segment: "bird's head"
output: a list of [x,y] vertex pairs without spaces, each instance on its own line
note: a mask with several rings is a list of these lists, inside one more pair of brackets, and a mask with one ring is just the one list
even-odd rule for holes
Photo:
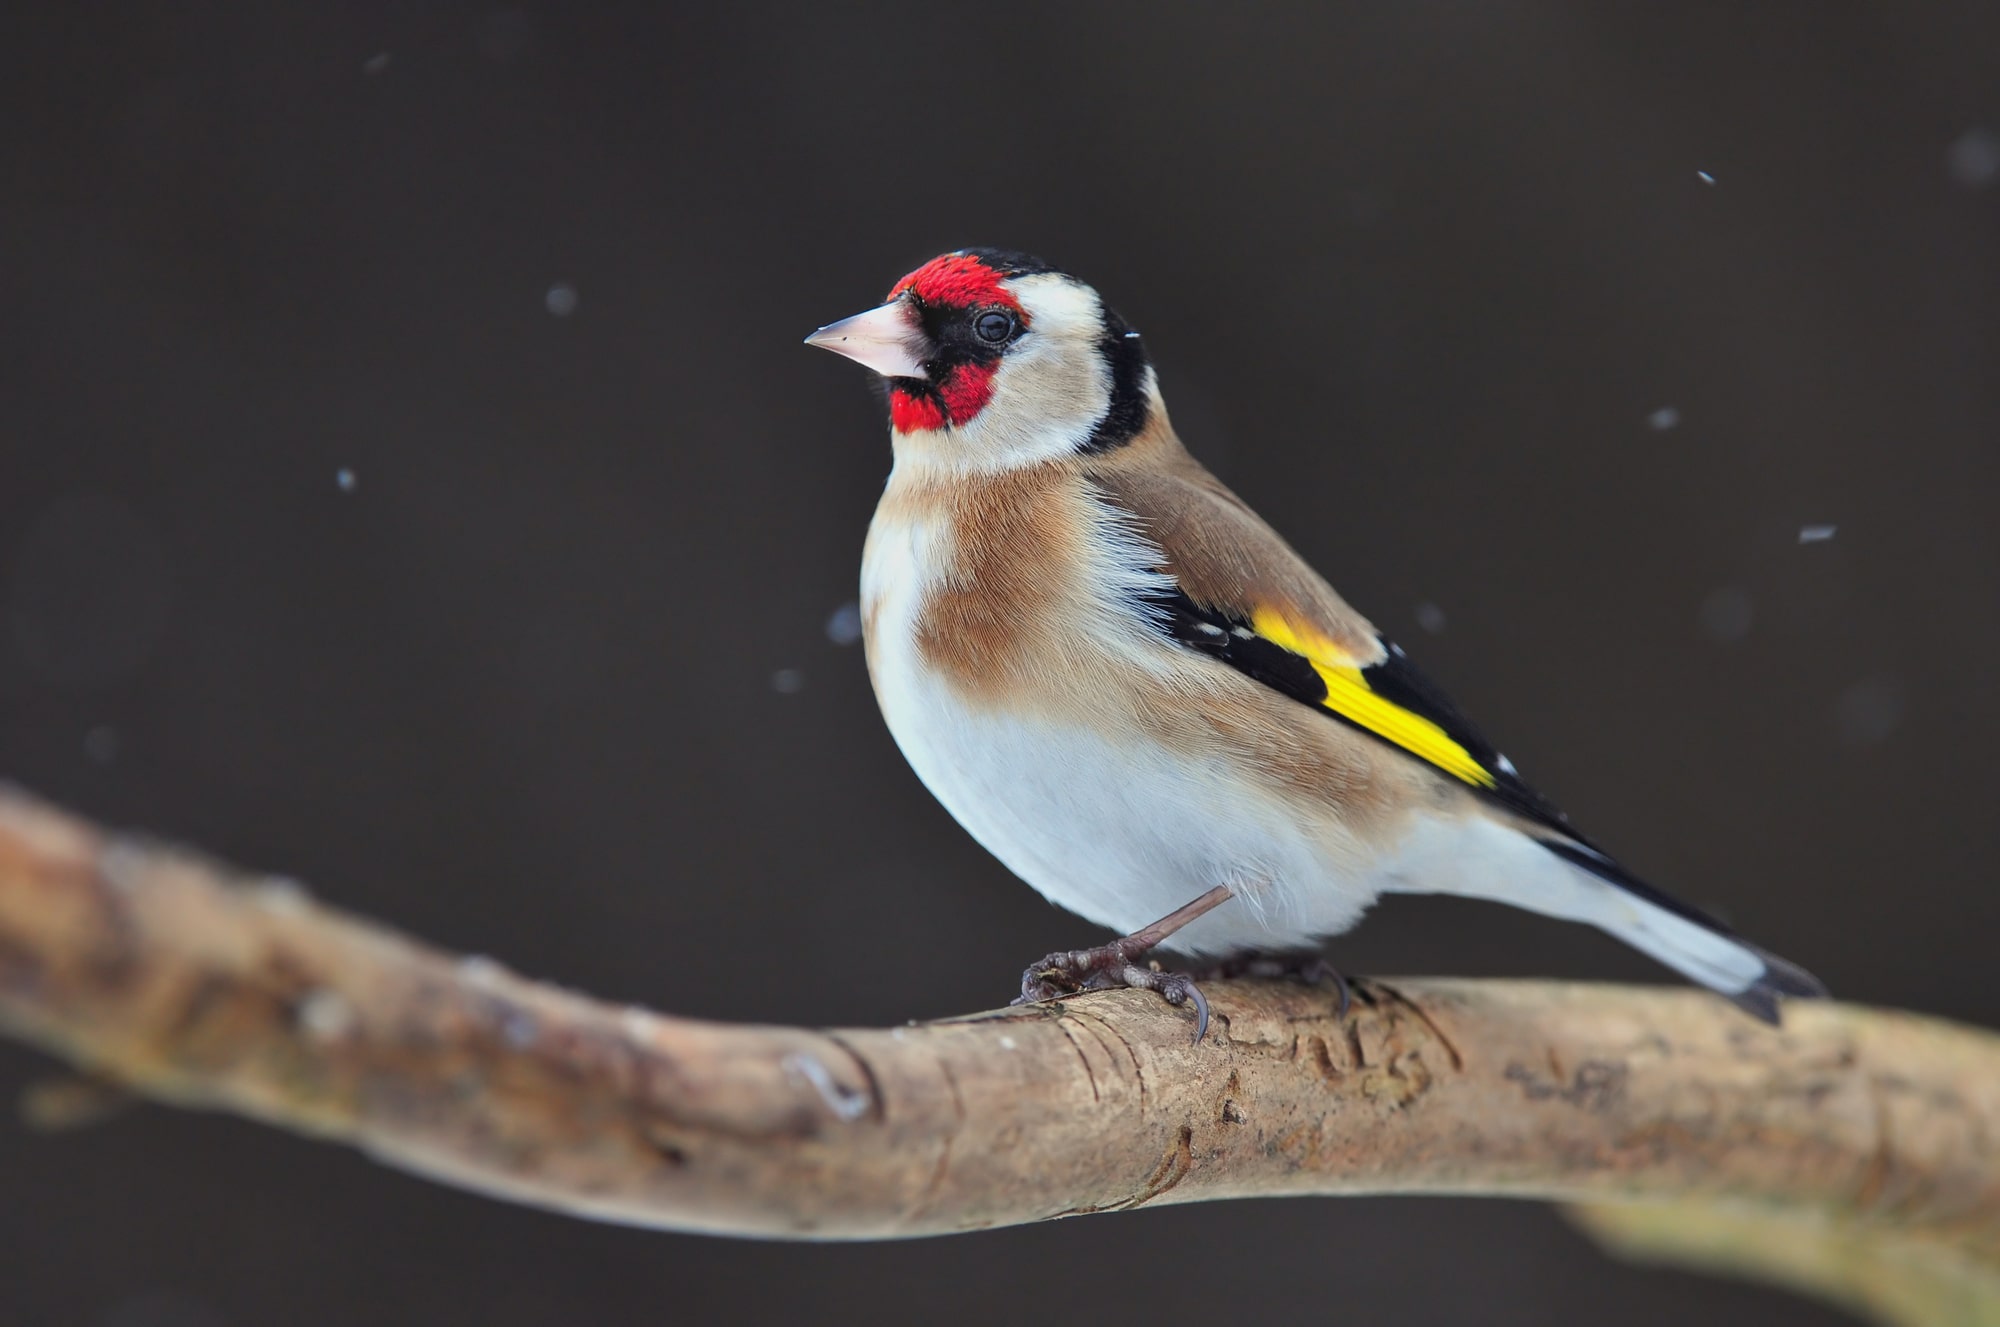
[[819,329],[805,343],[834,351],[871,368],[886,380],[896,450],[957,470],[1009,470],[1061,455],[1107,450],[1131,440],[1159,410],[1154,378],[1139,336],[1084,283],[1026,254],[974,247],[935,257],[896,283],[884,305]]

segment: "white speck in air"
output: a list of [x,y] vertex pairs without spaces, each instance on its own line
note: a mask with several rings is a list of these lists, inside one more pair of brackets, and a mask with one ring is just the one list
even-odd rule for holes
[[817,1058],[802,1052],[785,1055],[781,1062],[784,1068],[803,1079],[813,1087],[835,1116],[843,1122],[852,1122],[867,1112],[870,1097],[864,1092],[852,1091],[840,1084]]
[[771,687],[780,694],[791,695],[799,693],[805,685],[805,678],[802,670],[795,668],[781,668],[771,674]]
[[1810,524],[1802,526],[1798,533],[1798,543],[1802,545],[1830,541],[1835,537],[1838,527],[1834,524]]
[[87,757],[98,764],[109,764],[115,759],[118,752],[119,741],[117,731],[109,725],[97,725],[87,731],[83,740],[83,748]]
[[1968,189],[1984,188],[2000,175],[2000,137],[1983,128],[1973,128],[1962,134],[1949,145],[1946,154],[1947,172],[1954,182]]
[[1727,643],[1741,640],[1750,632],[1754,619],[1754,604],[1748,590],[1737,586],[1725,586],[1715,590],[1705,597],[1698,610],[1698,621],[1703,632],[1713,640]]
[[545,305],[549,313],[558,318],[567,318],[576,311],[579,301],[578,290],[569,282],[557,282],[549,287],[545,295]]
[[342,468],[336,471],[336,485],[343,493],[351,493],[355,491],[358,485],[357,477],[352,469]]
[[389,68],[392,60],[392,53],[385,50],[372,55],[363,62],[362,69],[365,76],[373,77],[381,75]]
[[1697,170],[1696,174],[1699,181],[1704,184],[1711,187],[1717,185],[1717,180],[1712,174],[1705,170]]
[[1441,607],[1430,601],[1423,601],[1415,607],[1414,614],[1418,627],[1431,634],[1441,634],[1446,628],[1447,622],[1445,614]]
[[1681,420],[1681,414],[1677,408],[1666,406],[1651,412],[1647,418],[1648,425],[1655,431],[1665,432],[1677,427]]
[[851,646],[862,638],[863,625],[861,611],[857,602],[849,601],[836,609],[826,622],[825,631],[828,638],[834,645]]
[[1503,754],[1497,754],[1496,759],[1496,767],[1502,773],[1509,776],[1516,776],[1518,772],[1517,768],[1511,760]]
[[1862,680],[1850,686],[1840,696],[1836,706],[1837,730],[1843,743],[1851,747],[1871,746],[1886,740],[1900,726],[1905,710],[1905,694],[1902,685],[1889,677]]
[[322,1041],[330,1041],[339,1038],[351,1030],[355,1022],[355,1013],[347,999],[334,990],[320,988],[309,992],[299,1003],[296,1014],[299,1025],[311,1039]]

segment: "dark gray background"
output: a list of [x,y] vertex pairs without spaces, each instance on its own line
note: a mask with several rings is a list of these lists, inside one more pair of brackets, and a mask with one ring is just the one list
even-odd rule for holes
[[[1994,1023],[1994,789],[1996,261],[2000,261],[2000,11],[1989,5],[1491,3],[1273,9],[1008,6],[314,5],[7,6],[0,28],[0,772],[81,809],[306,879],[339,904],[599,994],[717,1018],[878,1023],[992,1005],[1030,957],[1095,935],[1005,875],[930,801],[879,725],[858,650],[828,640],[889,456],[862,371],[797,343],[938,250],[975,242],[1033,249],[1095,281],[1146,335],[1188,441],[1433,673],[1579,821],[1640,868],[1822,974],[1841,994]],[[755,1245],[594,1227],[461,1195],[227,1119],[150,1110],[52,1139],[0,1123],[0,1319],[26,1324],[631,1323],[759,1316],[837,1322],[1167,1321],[1810,1324],[1838,1319],[1774,1292],[1608,1263],[1544,1208],[1472,1200],[1235,1203],[876,1248]],[[1593,933],[1473,903],[1397,901],[1333,950],[1348,970],[1662,978]],[[0,1050],[0,1094],[12,1095],[50,1063]]]

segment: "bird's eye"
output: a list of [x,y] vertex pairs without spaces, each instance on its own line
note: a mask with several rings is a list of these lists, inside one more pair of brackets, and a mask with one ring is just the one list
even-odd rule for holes
[[974,322],[974,331],[980,339],[990,344],[998,344],[1007,340],[1015,330],[1015,320],[1008,314],[994,309],[979,315]]

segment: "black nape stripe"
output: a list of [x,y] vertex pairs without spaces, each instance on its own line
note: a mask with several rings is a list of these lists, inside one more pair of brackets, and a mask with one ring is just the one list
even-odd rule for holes
[[1115,311],[1105,306],[1102,314],[1103,328],[1098,346],[1111,371],[1110,406],[1080,450],[1086,453],[1105,453],[1129,443],[1146,426],[1151,412],[1144,385],[1149,362],[1140,335]]
[[[1149,362],[1141,338],[1117,312],[1104,305],[1098,349],[1111,369],[1110,402],[1105,416],[1099,420],[1079,450],[1088,454],[1105,453],[1131,442],[1146,425],[1151,414],[1144,385]],[[1050,274],[1076,279],[1071,273],[1025,252],[988,247],[968,247],[956,252],[976,258],[1005,279]]]

